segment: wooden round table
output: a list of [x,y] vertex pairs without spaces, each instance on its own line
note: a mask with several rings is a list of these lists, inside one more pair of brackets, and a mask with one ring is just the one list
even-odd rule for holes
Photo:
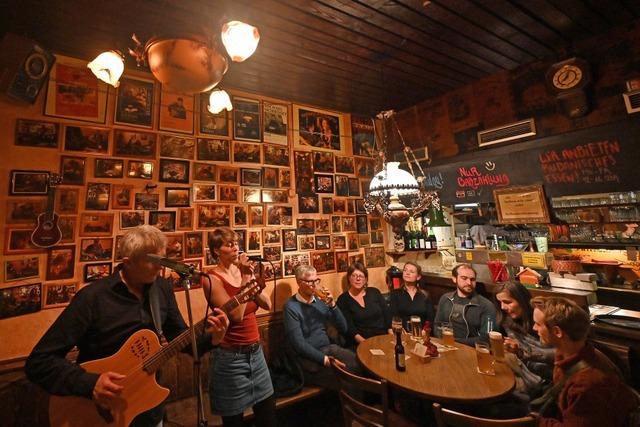
[[[510,393],[515,385],[515,379],[512,371],[506,364],[495,362],[496,376],[478,374],[475,349],[456,342],[458,350],[450,350],[424,363],[411,353],[415,343],[408,338],[405,347],[405,352],[409,358],[406,362],[406,372],[400,372],[395,369],[394,346],[394,337],[389,334],[370,338],[359,344],[357,351],[358,359],[363,366],[377,377],[386,379],[389,383],[396,387],[430,400],[441,402],[474,403],[496,400]],[[373,355],[370,349],[381,349],[385,355]],[[437,338],[434,342],[440,342]]]

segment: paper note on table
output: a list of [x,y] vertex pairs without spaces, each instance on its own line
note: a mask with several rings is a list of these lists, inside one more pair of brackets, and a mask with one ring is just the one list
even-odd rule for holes
[[378,356],[382,356],[385,355],[384,351],[380,349],[370,349],[371,354]]
[[437,348],[439,353],[445,352],[453,350],[458,350],[458,348],[454,346],[448,346],[435,342],[434,343]]

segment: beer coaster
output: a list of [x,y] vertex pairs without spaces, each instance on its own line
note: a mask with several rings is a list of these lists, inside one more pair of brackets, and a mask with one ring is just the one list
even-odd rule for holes
[[480,368],[477,368],[477,372],[480,374],[485,375],[494,376],[496,375],[495,371],[492,373],[481,372],[479,369]]
[[379,349],[370,349],[371,354],[373,355],[380,356],[384,356],[385,354],[383,350]]

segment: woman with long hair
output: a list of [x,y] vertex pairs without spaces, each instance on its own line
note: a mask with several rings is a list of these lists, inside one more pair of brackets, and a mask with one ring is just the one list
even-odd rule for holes
[[365,266],[359,262],[355,262],[347,268],[347,280],[350,287],[338,298],[337,303],[347,322],[347,346],[354,347],[367,338],[377,335],[385,335],[390,325],[390,318],[386,303],[380,291],[374,287],[368,287],[368,272]]
[[[212,411],[222,416],[224,427],[243,426],[243,412],[251,406],[255,415],[256,426],[276,426],[274,390],[261,345],[255,312],[260,308],[270,310],[270,301],[264,294],[258,293],[251,301],[241,304],[228,313],[230,322],[226,335],[220,345],[211,352],[209,383],[210,399]],[[211,272],[213,284],[203,281],[203,289],[210,307],[220,307],[239,292],[255,278],[252,267],[246,254],[239,252],[238,237],[234,231],[223,226],[210,233],[208,244],[212,255],[218,263]]]
[[403,269],[403,286],[391,292],[391,316],[396,317],[401,317],[403,322],[403,327],[408,330],[411,316],[419,316],[422,324],[426,321],[433,322],[435,313],[433,304],[430,299],[427,292],[419,288],[419,281],[421,277],[421,267],[417,264],[413,262],[406,262]]

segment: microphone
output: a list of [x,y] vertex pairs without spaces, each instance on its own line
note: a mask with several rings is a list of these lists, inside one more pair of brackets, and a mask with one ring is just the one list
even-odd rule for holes
[[[259,262],[268,261],[259,255],[248,255],[248,259],[251,261]],[[246,252],[243,251],[239,251],[238,254],[239,255],[240,255]]]
[[197,275],[207,276],[207,274],[196,269],[193,266],[183,263],[166,258],[156,254],[146,254],[146,260],[173,270],[180,274],[196,276]]

